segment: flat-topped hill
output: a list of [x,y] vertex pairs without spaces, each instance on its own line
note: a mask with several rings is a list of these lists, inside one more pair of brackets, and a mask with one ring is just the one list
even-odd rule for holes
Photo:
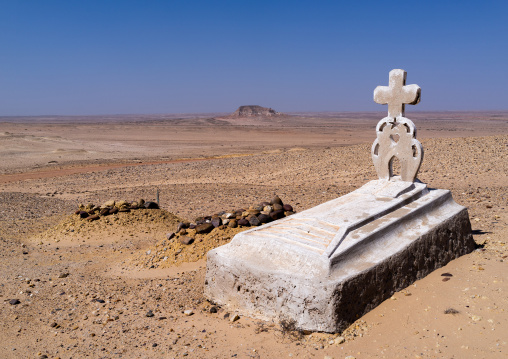
[[268,108],[256,105],[245,105],[239,107],[236,111],[227,117],[232,118],[260,117],[264,117],[283,116],[283,114],[272,109],[273,108]]

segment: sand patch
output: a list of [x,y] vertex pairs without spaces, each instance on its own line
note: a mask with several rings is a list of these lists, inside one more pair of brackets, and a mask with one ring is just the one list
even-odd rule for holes
[[195,262],[206,258],[206,254],[210,250],[229,243],[236,234],[249,229],[249,227],[245,227],[231,228],[227,227],[223,229],[216,228],[207,234],[195,234],[195,230],[188,230],[187,236],[194,239],[193,243],[186,245],[181,243],[178,238],[160,240],[155,246],[151,246],[148,250],[135,256],[130,263],[130,267],[134,266],[138,268],[166,268],[181,265],[182,263]]

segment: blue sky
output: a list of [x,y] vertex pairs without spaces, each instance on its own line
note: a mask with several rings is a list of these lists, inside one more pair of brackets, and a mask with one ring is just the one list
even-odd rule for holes
[[232,112],[240,105],[255,104],[273,108],[279,111],[380,111],[387,108],[372,102],[372,91],[378,85],[387,85],[389,70],[401,67],[408,72],[407,83],[417,83],[422,89],[422,102],[406,111],[461,110],[508,110],[508,1],[502,1],[257,1],[170,1],[46,0],[42,1],[0,0],[0,115],[80,115],[105,114]]

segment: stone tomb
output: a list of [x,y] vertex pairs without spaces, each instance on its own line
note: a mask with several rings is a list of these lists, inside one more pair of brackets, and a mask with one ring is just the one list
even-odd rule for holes
[[[291,319],[295,321],[298,328],[305,330],[331,332],[342,331],[358,318],[398,291],[452,260],[475,249],[467,209],[454,201],[449,190],[431,189],[416,179],[423,156],[423,149],[416,137],[416,130],[412,121],[404,117],[404,104],[417,104],[420,99],[420,88],[416,85],[405,86],[406,73],[402,70],[391,70],[388,87],[380,86],[374,90],[374,101],[388,105],[388,116],[380,121],[376,127],[377,137],[372,147],[372,157],[379,178],[346,195],[278,221],[237,234],[230,243],[209,252],[205,284],[205,296],[212,301],[238,313],[267,320]],[[393,158],[399,159],[401,170],[400,176],[392,175]]]

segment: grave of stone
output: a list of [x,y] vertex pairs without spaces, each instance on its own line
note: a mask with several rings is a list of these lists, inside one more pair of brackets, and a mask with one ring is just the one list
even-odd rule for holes
[[[208,252],[205,285],[205,297],[231,311],[266,320],[292,319],[298,328],[312,331],[335,332],[342,331],[357,319],[400,290],[459,256],[469,253],[475,248],[467,209],[454,201],[448,189],[430,189],[416,178],[423,158],[423,147],[416,137],[415,124],[404,116],[405,105],[419,103],[421,91],[417,85],[405,85],[406,72],[396,68],[389,73],[389,86],[378,86],[373,93],[375,102],[388,105],[388,116],[377,123],[376,136],[370,153],[379,178],[346,195],[283,219],[237,234],[230,243]],[[400,177],[391,172],[395,157],[400,162]]]

